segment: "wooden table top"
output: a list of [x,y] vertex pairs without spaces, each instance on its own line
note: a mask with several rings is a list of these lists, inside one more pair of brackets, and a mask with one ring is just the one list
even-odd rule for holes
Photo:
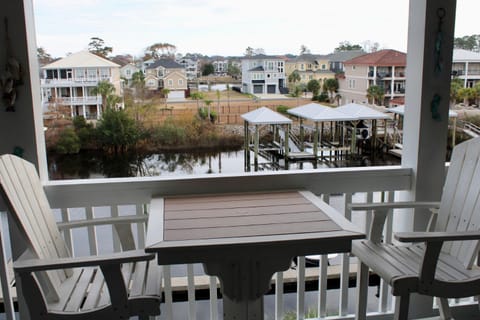
[[[187,196],[152,199],[147,236],[147,252],[164,253],[166,263],[175,263],[170,260],[179,260],[181,255],[190,255],[177,263],[200,262],[209,255],[228,254],[240,254],[244,251],[252,252],[253,248],[265,252],[273,250],[298,248],[298,255],[318,253],[341,252],[348,251],[352,239],[364,238],[364,234],[332,208],[308,191],[291,191],[285,192],[249,193],[218,195]],[[320,241],[325,244],[330,246],[321,245]]]

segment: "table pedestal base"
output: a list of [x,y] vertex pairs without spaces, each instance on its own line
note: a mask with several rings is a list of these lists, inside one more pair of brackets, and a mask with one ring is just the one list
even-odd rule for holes
[[204,264],[205,273],[212,276],[218,276],[221,284],[223,300],[224,319],[229,320],[263,320],[264,316],[263,309],[263,295],[270,290],[270,282],[274,273],[280,271],[285,271],[290,267],[292,258],[288,255],[277,254],[277,256],[267,257],[264,256],[256,259],[250,256],[228,257],[221,261],[215,261]]
[[263,297],[258,298],[257,300],[251,301],[234,301],[229,298],[225,295],[223,295],[223,308],[224,320],[241,320],[245,319],[252,320],[264,320],[264,314]]

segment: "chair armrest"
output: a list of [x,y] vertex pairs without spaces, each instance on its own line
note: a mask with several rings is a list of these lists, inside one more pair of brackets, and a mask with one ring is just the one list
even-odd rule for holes
[[[380,203],[361,203],[349,204],[348,207],[352,210],[373,210],[373,218],[369,227],[368,237],[372,242],[379,243],[382,238],[382,232],[387,216],[392,209],[411,208],[430,208],[430,209],[439,207],[439,202],[384,202]],[[435,223],[436,219],[436,211],[431,210],[431,214],[429,226],[429,230]]]
[[452,241],[475,240],[480,240],[480,231],[465,231],[461,232],[403,232],[395,233],[394,238],[401,242],[439,242]]
[[439,208],[440,202],[383,202],[381,203],[352,203],[347,206],[352,210],[369,210],[382,209],[386,210],[390,209],[413,208]]
[[125,216],[102,218],[97,218],[89,220],[84,219],[75,221],[61,222],[57,223],[57,226],[61,232],[63,229],[71,229],[84,227],[91,226],[108,225],[112,225],[121,223],[130,224],[132,223],[145,222],[147,221],[148,217],[147,215],[142,216],[136,215],[128,215],[130,216]]
[[426,246],[425,251],[420,269],[420,285],[427,287],[431,285],[435,282],[435,277],[437,265],[442,247],[445,241],[476,240],[480,240],[480,231],[465,231],[463,232],[401,232],[394,235],[397,240],[403,242],[425,242]]
[[30,259],[14,262],[13,266],[14,270],[20,273],[24,273],[38,271],[43,271],[59,269],[80,267],[116,265],[125,263],[150,260],[154,258],[156,255],[146,253],[142,250],[134,250],[98,256],[78,257],[54,259]]

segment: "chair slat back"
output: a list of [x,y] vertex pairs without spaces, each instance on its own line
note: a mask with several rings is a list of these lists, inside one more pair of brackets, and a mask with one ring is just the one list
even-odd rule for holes
[[[22,248],[29,250],[31,254],[39,258],[62,258],[71,256],[69,251],[58,229],[52,212],[42,186],[35,168],[32,164],[20,158],[13,155],[2,155],[0,158],[0,178],[1,192],[11,215],[27,244],[30,248]],[[60,270],[46,273],[39,277],[40,282],[47,286],[46,291],[51,291],[61,282],[65,280],[67,276],[71,274],[71,270]],[[47,293],[47,299],[56,295]]]
[[[480,138],[476,138],[463,143],[455,147],[453,152],[450,166],[444,187],[439,214],[436,231],[456,231],[479,230],[480,219]],[[474,262],[478,249],[479,241],[458,241],[456,242],[450,242],[445,244],[443,250],[456,257],[464,263],[465,267],[470,268]]]

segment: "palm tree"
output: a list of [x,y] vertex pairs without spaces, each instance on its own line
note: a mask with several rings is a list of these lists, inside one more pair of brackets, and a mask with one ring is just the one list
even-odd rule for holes
[[292,88],[296,87],[295,86],[295,83],[301,81],[301,78],[299,72],[296,70],[295,69],[288,77],[288,82],[292,84]]
[[470,104],[470,100],[475,98],[476,96],[476,90],[473,88],[462,88],[458,90],[457,95],[458,98],[463,100],[464,105],[467,106]]
[[207,119],[210,120],[211,120],[211,105],[213,101],[211,100],[206,99],[205,101],[204,99],[204,102],[207,107]]
[[367,89],[367,93],[366,95],[370,102],[371,99],[373,103],[373,104],[378,103],[380,105],[382,105],[383,104],[384,92],[382,87],[376,85],[372,85]]
[[329,97],[330,101],[333,101],[334,99],[335,94],[337,91],[339,87],[338,80],[334,78],[329,78],[324,80],[323,89],[329,93]]
[[450,97],[450,107],[452,107],[456,104],[458,96],[458,93],[461,88],[463,88],[463,82],[462,80],[458,78],[455,78],[451,80]]
[[108,81],[104,80],[105,81],[100,81],[96,87],[94,88],[92,93],[96,95],[101,95],[102,99],[102,112],[106,110],[107,104],[107,97],[111,95],[115,92],[115,88],[113,84]]
[[216,91],[217,101],[217,116],[221,115],[220,114],[220,102],[221,94],[220,90],[217,89]]
[[197,110],[200,109],[199,102],[200,100],[204,99],[204,97],[203,93],[199,92],[195,92],[191,94],[191,97],[192,99],[197,101]]
[[165,106],[166,109],[167,107],[167,102],[168,94],[170,93],[170,89],[166,88],[163,88],[162,91],[161,91],[164,98]]

